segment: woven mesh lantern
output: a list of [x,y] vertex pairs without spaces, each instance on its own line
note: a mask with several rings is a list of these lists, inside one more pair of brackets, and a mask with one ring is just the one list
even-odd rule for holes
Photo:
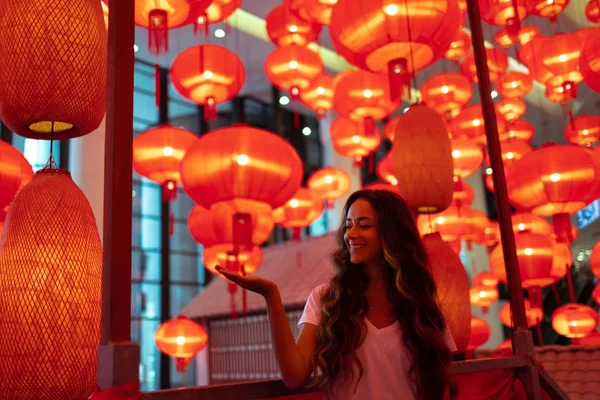
[[80,0],[53,0],[39,1],[3,0],[0,9],[0,52],[2,59],[0,66],[0,118],[15,133],[30,138],[49,139],[52,129],[57,140],[82,136],[91,132],[99,126],[105,113],[106,91],[107,39],[103,13],[100,1]]
[[102,250],[94,216],[88,200],[72,180],[68,172],[56,169],[43,169],[35,174],[30,183],[20,191],[9,210],[0,244],[0,263],[2,270],[0,277],[0,388],[0,396],[3,400],[20,399],[86,399],[96,387],[97,350],[100,338],[102,260]]

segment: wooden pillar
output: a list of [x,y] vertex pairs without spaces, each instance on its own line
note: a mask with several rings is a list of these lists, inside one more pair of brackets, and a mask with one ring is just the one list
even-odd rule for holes
[[[498,219],[508,284],[510,304],[514,322],[513,341],[513,347],[515,354],[525,354],[535,359],[535,352],[531,333],[527,328],[527,322],[524,301],[512,222],[511,208],[508,197],[495,111],[493,101],[491,97],[491,88],[479,8],[478,0],[467,0],[467,6],[474,56],[476,64],[480,95],[483,113],[490,163],[493,170],[493,181],[498,212]],[[536,369],[531,366],[519,369],[518,373],[526,389],[529,399],[541,399],[539,379]]]
[[97,383],[101,390],[138,381],[139,357],[139,346],[131,342],[130,331],[132,256],[131,247],[132,225],[132,157],[133,123],[134,51],[134,0],[119,0],[119,7],[112,7],[109,16],[107,86],[107,103],[104,178],[103,267],[102,290],[102,324],[101,341],[99,350]]

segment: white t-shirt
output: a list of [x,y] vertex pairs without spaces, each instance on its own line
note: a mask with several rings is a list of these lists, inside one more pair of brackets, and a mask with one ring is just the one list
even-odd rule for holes
[[[398,320],[389,326],[379,329],[373,326],[366,317],[367,334],[363,342],[356,350],[357,356],[363,366],[363,375],[357,386],[358,373],[357,369],[355,381],[350,385],[340,383],[333,388],[326,390],[323,398],[327,400],[366,400],[370,399],[385,400],[414,400],[414,386],[408,377],[410,365],[408,352],[402,343],[402,333]],[[298,325],[308,323],[317,326],[321,318],[321,310],[320,299],[328,288],[328,284],[323,284],[313,290],[306,304]],[[446,341],[452,351],[456,351],[456,344],[447,328],[445,335]]]

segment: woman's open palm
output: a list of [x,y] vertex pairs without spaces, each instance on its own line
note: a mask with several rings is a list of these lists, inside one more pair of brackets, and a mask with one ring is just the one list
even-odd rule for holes
[[235,272],[230,271],[227,269],[220,266],[216,266],[216,271],[232,282],[236,284],[242,288],[259,294],[265,297],[271,291],[276,288],[275,283],[268,279],[256,276],[242,276]]

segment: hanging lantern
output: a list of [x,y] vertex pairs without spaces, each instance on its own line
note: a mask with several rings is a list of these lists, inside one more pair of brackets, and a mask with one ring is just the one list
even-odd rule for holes
[[[482,108],[480,104],[475,104],[465,108],[455,117],[450,121],[449,128],[453,138],[474,140],[482,145],[486,145],[487,141],[485,130]],[[501,136],[506,130],[506,122],[502,116],[496,112],[497,125],[498,131]]]
[[442,239],[438,233],[434,233],[423,236],[423,244],[428,256],[432,275],[436,283],[438,301],[440,305],[450,332],[455,342],[458,352],[465,351],[471,332],[470,326],[471,310],[469,299],[469,283],[466,271],[456,252],[446,243]]
[[316,112],[318,120],[324,118],[326,113],[333,108],[333,77],[325,74],[324,73],[311,81],[307,87],[300,91],[300,100],[306,107]]
[[91,395],[96,386],[97,353],[100,342],[100,329],[102,290],[102,249],[93,213],[88,201],[82,191],[75,185],[67,171],[45,168],[36,173],[29,184],[24,187],[15,198],[9,210],[0,244],[0,263],[2,270],[0,277],[0,293],[9,294],[0,297],[0,370],[4,379],[0,380],[0,399],[85,399]]
[[597,279],[600,279],[600,241],[593,246],[592,253],[590,257],[590,269]]
[[280,47],[276,49],[268,55],[265,61],[265,72],[268,80],[274,85],[284,90],[289,91],[293,100],[298,98],[300,94],[304,89],[308,88],[311,82],[322,74],[324,69],[323,63],[319,54],[306,47],[293,45],[292,46]]
[[398,186],[404,199],[411,209],[424,213],[440,212],[448,207],[452,200],[452,194],[454,190],[452,150],[446,127],[437,113],[423,104],[416,104],[399,118],[399,127],[403,128],[397,130],[391,152],[394,174],[398,182]]
[[554,281],[556,283],[565,277],[569,267],[572,263],[572,252],[569,244],[553,241],[553,265],[552,270],[550,274]]
[[498,282],[498,280],[491,272],[487,271],[483,271],[479,273],[473,278],[473,285],[476,286],[480,286],[493,287],[497,286]]
[[216,117],[216,105],[232,99],[238,94],[245,82],[245,69],[240,59],[236,54],[221,46],[207,44],[190,47],[176,56],[171,67],[170,74],[172,85],[180,95],[194,103],[204,105],[204,118],[208,120]]
[[323,167],[313,172],[309,177],[307,181],[307,186],[311,189],[316,192],[321,199],[326,200],[328,208],[333,208],[333,202],[334,200],[346,195],[350,190],[351,186],[351,181],[350,177],[347,173],[340,169],[332,167]]
[[568,4],[569,4],[569,0],[536,0],[533,10],[533,13],[538,16],[544,18],[549,18],[553,23],[555,20],[557,15],[564,11]]
[[394,175],[393,168],[392,153],[388,152],[380,161],[377,165],[376,172],[379,177],[383,180],[394,186],[398,186],[398,180]]
[[583,304],[573,303],[569,303],[558,308],[553,312],[551,317],[553,329],[560,335],[570,338],[581,338],[586,336],[595,331],[599,323],[598,312],[591,307]]
[[537,35],[527,43],[521,46],[517,53],[518,59],[528,67],[530,76],[537,81],[544,84],[554,76],[552,72],[546,67],[543,61],[542,55],[544,42],[547,37]]
[[[494,48],[486,48],[486,55],[490,81],[496,81],[499,77],[502,74],[508,69],[508,56],[501,50]],[[461,73],[468,78],[471,82],[478,83],[477,71],[475,62],[474,53],[470,51],[461,63]]]
[[588,20],[593,23],[599,23],[600,21],[600,3],[596,0],[589,0],[588,4],[586,6],[585,10],[585,14]]
[[[552,241],[549,237],[533,233],[524,232],[515,234],[515,240],[520,274],[523,288],[550,286],[554,281],[550,274],[552,270],[553,262],[553,248]],[[507,284],[507,279],[502,246],[497,246],[490,255],[490,267],[491,271],[502,283]]]
[[506,28],[504,28],[499,30],[495,33],[493,38],[495,43],[507,49],[513,45],[516,41],[515,35],[510,34]]
[[497,288],[488,286],[475,286],[475,285],[470,288],[470,304],[477,306],[482,308],[482,312],[486,313],[488,307],[496,302],[499,298],[499,294]]
[[[509,139],[502,142],[502,152],[501,157],[505,168],[509,165],[520,159],[525,155],[533,151],[530,145],[526,142],[521,140],[515,139]],[[490,165],[489,155],[486,155],[486,161],[485,165],[488,166]]]
[[333,9],[329,31],[336,50],[351,64],[363,70],[383,74],[388,73],[390,94],[393,101],[399,101],[403,89],[410,85],[411,76],[441,58],[459,30],[463,19],[456,1],[438,0],[431,2],[414,2],[410,4],[397,0],[390,0],[385,2],[365,0],[339,0]]
[[450,207],[440,213],[429,215],[420,215],[417,220],[417,224],[420,232],[424,233],[435,232],[439,232],[444,240],[448,242],[459,240],[463,240],[469,242],[476,242],[481,236],[483,231],[488,225],[488,219],[486,214],[477,210],[464,207],[460,209],[454,207]]
[[566,126],[564,134],[566,139],[573,144],[581,146],[589,147],[600,140],[600,117],[595,115],[583,115],[571,120]]
[[539,28],[535,26],[525,26],[520,28],[517,35],[510,34],[506,28],[501,29],[494,34],[494,41],[501,46],[508,48],[514,44],[517,43],[523,46],[529,42],[536,36],[540,34]]
[[[480,237],[475,241],[481,245],[488,247],[488,253],[491,252],[491,247],[495,246],[498,242],[499,226],[498,222],[494,221],[488,221],[488,225],[484,228],[482,233]],[[474,284],[477,284],[476,281],[475,279]],[[497,284],[497,278],[496,281]]]
[[95,130],[100,124],[105,114],[106,88],[107,39],[102,9],[99,1],[80,0],[66,1],[45,1],[33,3],[18,0],[4,0],[0,17],[0,53],[3,61],[0,65],[0,118],[11,131],[25,137],[39,139],[50,139],[52,131],[55,141],[85,135]]
[[201,206],[195,205],[190,211],[187,222],[189,231],[194,240],[205,247],[205,248],[213,246],[222,242],[222,238],[219,238],[215,232],[214,227],[214,222],[213,213]]
[[600,93],[600,34],[600,29],[597,29],[588,35],[581,49],[580,55],[579,66],[582,77],[587,85],[593,90]]
[[285,46],[294,45],[305,46],[317,39],[320,33],[321,29],[319,24],[308,22],[302,19],[290,10],[289,6],[282,4],[271,10],[265,18],[267,33],[272,42],[277,46]]
[[[537,307],[532,307],[531,303],[528,299],[524,299],[524,304],[526,316],[527,323],[527,327],[531,328],[538,325],[542,320],[543,322],[544,313],[542,309]],[[501,323],[505,326],[512,329],[514,325],[511,314],[510,303],[505,303],[500,309],[499,314]]]
[[401,194],[400,193],[397,187],[391,184],[382,182],[375,182],[362,187],[363,190],[386,190],[397,194]]
[[461,180],[455,181],[455,185],[451,207],[462,208],[469,208],[472,204],[474,200],[474,194],[473,190],[469,184]]
[[506,130],[502,133],[499,134],[499,138],[502,143],[511,139],[520,140],[530,144],[535,134],[534,126],[528,121],[519,119],[506,124]]
[[295,195],[282,206],[273,211],[273,218],[275,223],[279,225],[294,230],[294,239],[300,239],[301,235],[301,228],[307,227],[322,215],[324,208],[322,199],[317,194],[314,190],[306,187],[301,187]]
[[198,138],[195,134],[187,130],[174,127],[168,124],[164,124],[157,127],[143,132],[136,137],[133,142],[133,168],[140,175],[162,186],[162,200],[175,200],[177,196],[177,185],[181,182],[180,173],[180,167],[181,161],[186,151]]
[[518,71],[510,71],[502,74],[499,78],[496,87],[498,94],[506,99],[513,99],[522,97],[529,93],[533,86],[533,79],[526,73]]
[[496,113],[502,115],[506,121],[510,123],[519,119],[525,114],[526,110],[526,103],[522,100],[518,98],[514,98],[510,99],[503,99],[497,102],[495,106]]
[[329,25],[331,22],[331,18],[333,7],[337,4],[337,0],[302,0],[297,12],[300,17],[306,21],[322,25]]
[[[4,141],[0,141],[0,216],[11,203],[18,192],[31,180],[33,173],[31,166],[22,153],[12,146]],[[0,221],[4,221],[4,218],[0,218]]]
[[374,122],[386,117],[396,110],[400,103],[399,101],[390,101],[387,79],[385,75],[381,74],[375,74],[364,71],[355,70],[346,71],[334,79],[334,91],[333,104],[337,112],[354,120],[359,122],[363,122],[367,131],[374,131]]
[[[519,212],[512,215],[512,226],[515,233],[525,232],[537,234],[546,236],[550,237],[552,234],[552,226],[543,218],[529,213],[523,212]],[[500,234],[498,237],[500,241]]]
[[462,30],[459,30],[454,40],[450,44],[444,55],[445,58],[450,60],[457,61],[464,57],[467,52],[471,49],[471,39],[470,34]]
[[471,351],[485,344],[490,339],[491,335],[491,330],[489,326],[485,320],[476,317],[472,317],[470,322],[471,328],[471,334],[466,349]]
[[394,140],[395,134],[398,126],[399,118],[393,118],[389,120],[384,124],[384,135],[387,140],[391,142],[395,141]]
[[520,21],[523,21],[532,11],[532,0],[499,1],[493,0],[484,0],[480,2],[480,15],[482,20],[491,25],[500,26],[504,26],[510,34],[516,35],[520,28]]
[[[600,284],[597,284],[593,290],[592,293],[592,297],[595,302],[600,305]],[[600,336],[600,332],[596,333]],[[1,235],[1,230],[0,233]]]
[[[229,262],[237,262],[240,266],[240,271],[235,271],[242,275],[250,275],[257,271],[262,263],[263,258],[262,251],[260,246],[252,246],[249,251],[243,250],[239,251],[236,257],[234,247],[232,244],[219,244],[208,247],[204,247],[202,254],[202,260],[205,268],[215,275],[225,279],[221,274],[216,271],[216,266],[221,266],[225,267]],[[244,270],[242,273],[241,269],[242,265]]]
[[591,151],[580,147],[569,145],[550,145],[527,154],[506,169],[506,176],[508,195],[512,204],[522,210],[530,210],[534,215],[553,216],[554,229],[559,241],[572,241],[570,219],[569,215],[579,210],[600,196],[600,162]]
[[224,21],[232,15],[237,10],[241,7],[242,0],[199,0],[191,2],[191,13],[194,17],[194,29],[195,33],[199,32],[203,27],[206,36],[209,32],[209,25]]
[[154,334],[154,341],[159,350],[171,357],[176,359],[176,368],[177,372],[184,373],[187,365],[192,358],[205,347],[208,341],[208,335],[202,326],[182,315],[179,315],[163,323],[157,328]]
[[470,81],[462,75],[457,73],[440,73],[432,76],[423,83],[421,87],[421,91],[422,101],[435,111],[446,120],[448,120],[457,115],[460,111],[472,98],[472,89]]
[[330,130],[330,135],[334,150],[344,156],[353,158],[358,161],[368,156],[378,149],[381,144],[381,133],[377,130],[369,132],[365,131],[364,125],[345,117],[338,117],[331,123]]
[[452,155],[454,168],[453,170],[454,176],[459,178],[464,179],[476,172],[483,163],[484,155],[482,147],[474,141],[471,140],[451,139],[452,151]]

